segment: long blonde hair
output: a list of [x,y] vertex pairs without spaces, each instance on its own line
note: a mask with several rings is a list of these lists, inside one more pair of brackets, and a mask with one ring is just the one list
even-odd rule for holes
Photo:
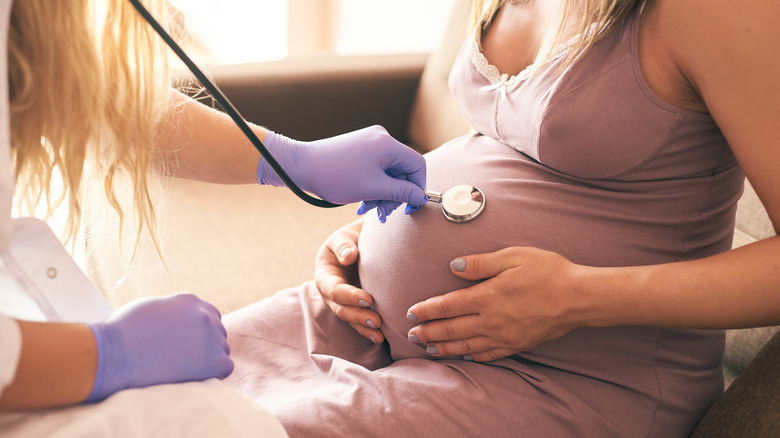
[[[564,0],[564,8],[562,18],[557,31],[555,39],[547,55],[548,60],[565,39],[575,37],[574,43],[569,50],[568,56],[560,67],[564,68],[579,59],[590,47],[623,22],[633,9],[641,4],[643,0]],[[500,8],[506,4],[517,0],[474,0],[473,25],[483,31],[490,23]],[[523,2],[536,0],[519,0]]]
[[[150,170],[154,160],[154,146],[170,97],[170,84],[164,48],[148,26],[126,0],[119,0],[16,0],[13,5],[8,45],[11,134],[12,152],[19,196],[28,210],[43,203],[51,213],[64,202],[69,209],[65,238],[73,238],[78,231],[82,220],[86,189],[93,180],[118,215],[121,224],[127,210],[117,192],[117,181],[125,177],[129,182],[136,229],[136,248],[145,225],[150,230],[156,245],[155,213],[150,193]],[[167,11],[164,4],[157,2],[147,7],[158,17],[164,17]],[[58,178],[62,181],[62,189],[52,188]]]

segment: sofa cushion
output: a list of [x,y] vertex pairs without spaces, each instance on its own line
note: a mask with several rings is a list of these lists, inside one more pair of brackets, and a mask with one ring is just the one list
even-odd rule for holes
[[692,436],[698,438],[739,437],[776,437],[780,428],[780,398],[778,394],[780,383],[780,333],[776,333],[701,421]]

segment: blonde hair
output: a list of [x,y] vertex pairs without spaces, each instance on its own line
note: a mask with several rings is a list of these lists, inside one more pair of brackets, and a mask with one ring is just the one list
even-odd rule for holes
[[[628,16],[634,8],[640,4],[642,0],[564,0],[564,8],[562,18],[558,28],[554,42],[546,55],[548,61],[567,38],[574,37],[574,42],[560,68],[564,69],[582,56],[594,44],[622,23]],[[508,3],[525,3],[532,0],[474,0],[473,25],[484,32],[500,8]]]
[[[19,197],[28,211],[43,202],[50,214],[64,202],[69,210],[65,239],[71,239],[77,234],[82,220],[86,189],[94,175],[102,193],[119,216],[120,236],[126,209],[117,192],[117,181],[124,175],[129,182],[137,234],[134,253],[137,248],[144,226],[148,227],[157,246],[155,212],[150,193],[150,170],[154,160],[154,147],[170,97],[170,84],[164,46],[127,0],[107,0],[98,4],[98,0],[17,0],[13,5],[8,45],[11,135],[12,152]],[[158,17],[163,17],[167,10],[162,3],[146,6]],[[52,188],[56,178],[62,180],[62,189]]]

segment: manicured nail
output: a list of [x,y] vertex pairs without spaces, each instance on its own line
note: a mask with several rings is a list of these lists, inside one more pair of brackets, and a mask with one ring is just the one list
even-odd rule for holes
[[379,206],[377,209],[378,219],[380,223],[385,223],[386,221],[387,215],[385,210],[383,207]]
[[363,202],[361,202],[357,211],[358,216],[359,215],[362,215],[366,213],[368,211],[367,208],[366,204]]
[[463,358],[463,360],[468,361],[473,361],[473,357],[470,355],[465,355],[461,358]]
[[369,319],[365,321],[365,322],[368,327],[372,329],[376,329],[377,328],[373,322],[373,321]]
[[418,344],[422,342],[421,341],[416,334],[408,334],[408,339],[410,342]]
[[450,264],[451,269],[456,272],[461,272],[465,271],[466,267],[466,260],[463,258],[458,258],[451,261]]
[[375,339],[374,335],[370,335],[369,337],[371,341],[375,344],[377,344],[376,337]]
[[434,345],[428,345],[426,349],[426,351],[428,354],[435,355],[439,354],[438,348]]
[[362,299],[358,301],[358,303],[361,307],[365,307],[366,308],[370,307],[370,304],[364,300],[363,301]]
[[351,247],[343,247],[339,253],[339,258],[344,259],[349,256],[352,252],[353,251]]
[[420,320],[418,318],[414,313],[409,312],[406,316],[407,320],[415,322]]

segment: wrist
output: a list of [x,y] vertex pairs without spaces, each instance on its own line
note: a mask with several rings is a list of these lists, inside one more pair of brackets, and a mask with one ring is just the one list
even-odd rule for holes
[[118,330],[109,324],[105,323],[97,323],[88,325],[94,335],[97,355],[97,362],[94,383],[86,402],[94,402],[102,400],[115,392],[124,389],[128,386],[125,378],[128,374],[126,368],[128,362],[120,357],[122,349],[122,337]]
[[621,325],[658,325],[664,322],[662,316],[664,309],[663,300],[657,293],[659,285],[668,277],[663,271],[664,265],[649,266],[619,267],[581,267],[577,275],[577,294],[581,301],[582,311],[581,317],[585,327],[601,327]]
[[[308,191],[307,183],[304,179],[306,175],[305,168],[305,164],[307,160],[308,148],[308,143],[295,140],[269,130],[265,138],[264,144],[273,157],[285,173],[302,189]],[[271,185],[277,187],[285,187],[286,185],[269,163],[265,157],[261,157],[257,169],[256,178],[258,183],[262,185]]]
[[579,327],[603,327],[617,325],[624,323],[616,317],[625,310],[621,310],[621,293],[613,291],[622,289],[615,286],[616,276],[615,268],[608,268],[577,265],[574,272],[575,282],[575,290],[576,322]]

